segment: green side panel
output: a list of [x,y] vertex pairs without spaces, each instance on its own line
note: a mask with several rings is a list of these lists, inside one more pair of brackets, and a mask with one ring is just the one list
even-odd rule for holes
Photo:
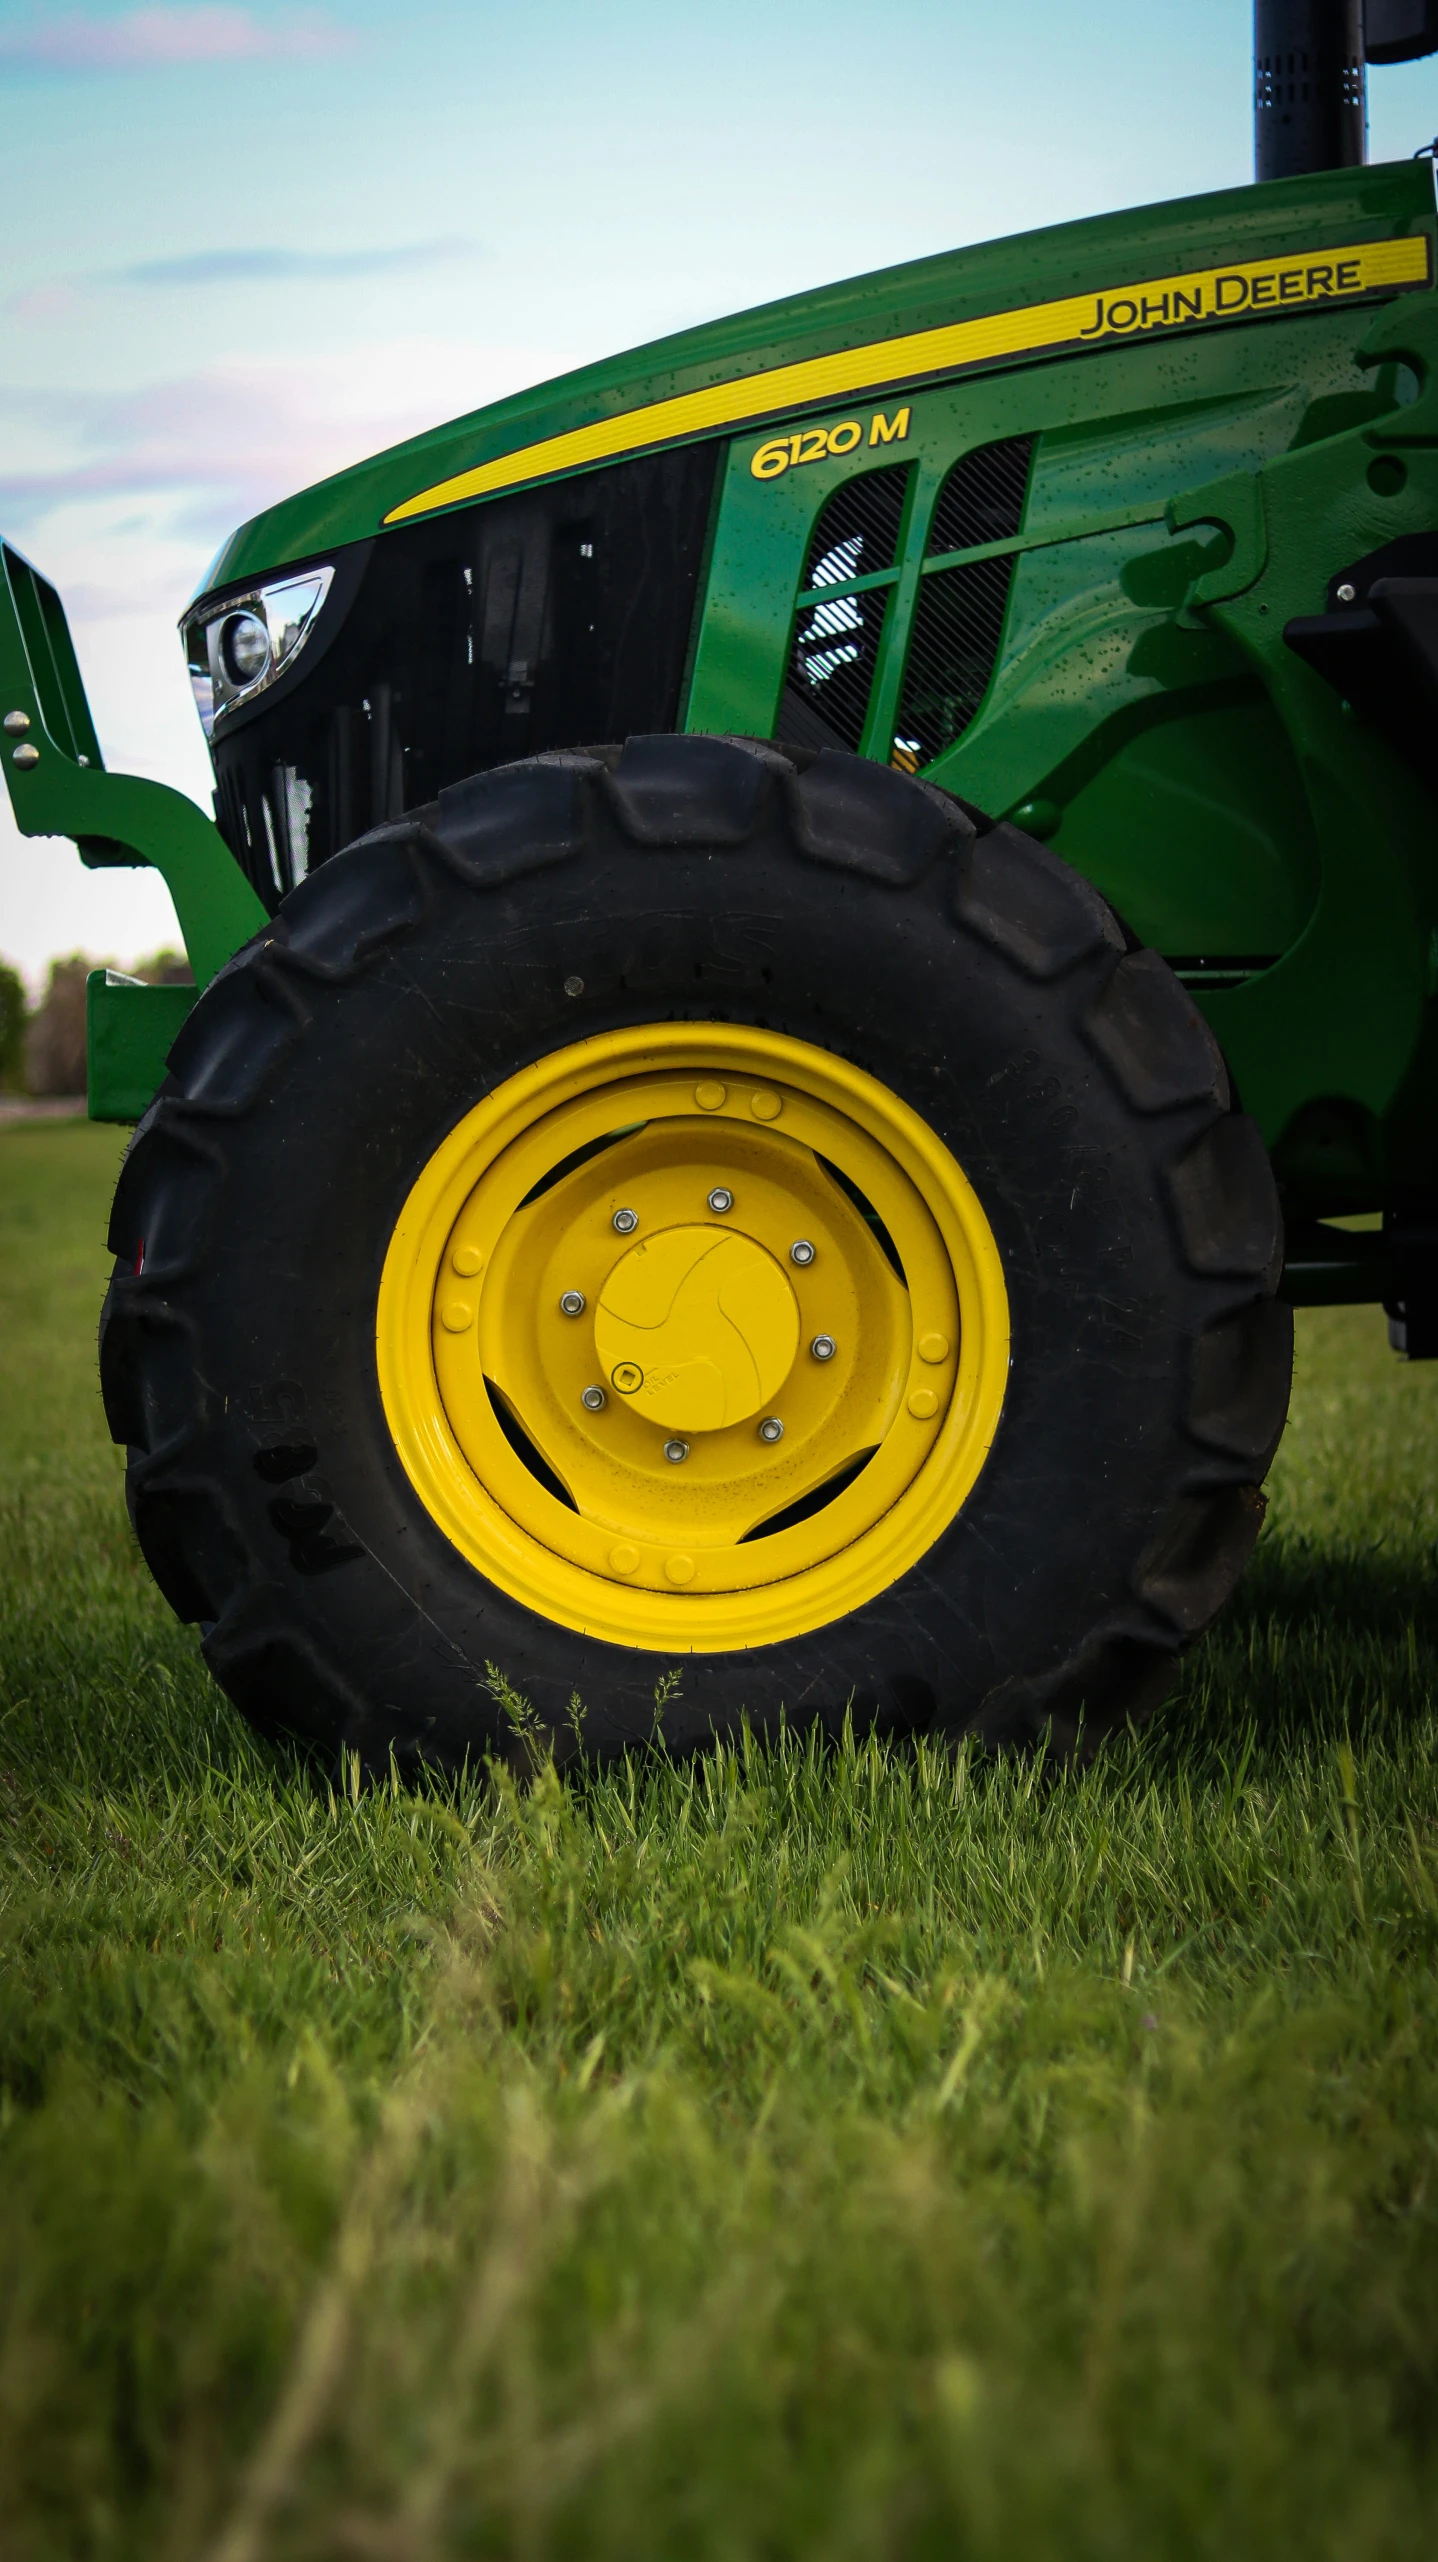
[[87,1068],[89,1117],[96,1120],[133,1123],[142,1117],[163,1079],[168,1053],[196,999],[194,987],[140,984],[97,970],[87,978]]
[[1080,779],[1059,813],[1052,800],[1039,812],[1039,832],[1061,840],[1062,854],[1097,885],[1140,938],[1190,962],[1274,960],[1298,939],[1318,893],[1320,870],[1316,836],[1295,753],[1266,693],[1239,677],[1232,690],[1214,683],[1187,712],[1180,696],[1164,719],[1147,722],[1120,738],[1089,779]]
[[153,780],[105,772],[59,595],[28,561],[8,545],[0,545],[0,718],[11,714],[26,723],[21,735],[4,735],[4,770],[17,826],[24,835],[72,837],[85,859],[154,865],[169,889],[197,984],[204,986],[235,950],[268,922],[266,912],[212,822],[185,795]]
[[960,454],[1010,436],[1034,440],[1021,532],[950,559],[1012,558],[1007,605],[987,695],[952,748],[925,770],[984,809],[1017,818],[1105,890],[1138,935],[1184,965],[1289,1188],[1290,1208],[1312,1218],[1375,1208],[1395,1186],[1438,1187],[1438,840],[1432,800],[1405,761],[1283,643],[1287,620],[1322,610],[1329,578],[1396,536],[1438,527],[1438,296],[1423,292],[1367,309],[1351,307],[1021,368],[915,392],[905,441],[871,454],[863,408],[864,451],[755,478],[762,435],[734,439],[725,469],[686,727],[774,734],[810,532],[825,500],[862,462],[906,460],[913,476],[904,547],[891,584],[863,751],[887,759],[906,735],[907,657],[935,494]]
[[991,242],[824,287],[704,326],[588,367],[436,428],[298,494],[241,527],[220,552],[203,581],[205,591],[305,560],[377,533],[390,509],[438,481],[542,440],[661,400],[890,338],[1072,295],[1085,295],[1225,261],[1281,257],[1432,228],[1433,190],[1425,166],[1406,161],[1191,197]]
[[[1231,567],[1232,540],[1212,523],[1170,532],[1168,506],[1236,486],[1300,438],[1310,414],[1364,382],[1355,362],[1375,314],[1352,308],[1016,369],[919,392],[907,401],[911,428],[901,443],[870,445],[874,417],[893,421],[893,399],[824,414],[825,425],[851,414],[864,430],[861,451],[761,480],[750,469],[766,432],[735,439],[729,449],[686,718],[689,730],[769,731],[777,709],[808,538],[824,502],[858,467],[904,460],[914,467],[914,491],[876,696],[895,696],[933,502],[954,458],[973,447],[1018,434],[1039,438],[1021,541],[1009,546],[1020,557],[1004,652],[994,691],[941,779],[988,807],[1008,807],[1037,790],[1042,775],[1083,743],[1102,714],[1095,683],[1112,710],[1241,670],[1241,660],[1190,624],[1172,666],[1129,664],[1144,640],[1172,622],[1213,558]],[[890,753],[878,723],[873,753]]]

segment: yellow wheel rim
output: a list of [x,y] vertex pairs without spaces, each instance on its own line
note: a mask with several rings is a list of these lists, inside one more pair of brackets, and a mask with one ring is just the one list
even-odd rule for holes
[[376,1314],[379,1385],[396,1448],[420,1499],[456,1547],[489,1579],[539,1615],[597,1638],[669,1652],[726,1650],[783,1640],[839,1619],[890,1586],[931,1548],[971,1493],[998,1425],[1009,1361],[1008,1308],[998,1250],[972,1186],[935,1133],[885,1086],[831,1054],[775,1033],[682,1023],[606,1034],[553,1053],[500,1085],[447,1136],[416,1181],[388,1247]]

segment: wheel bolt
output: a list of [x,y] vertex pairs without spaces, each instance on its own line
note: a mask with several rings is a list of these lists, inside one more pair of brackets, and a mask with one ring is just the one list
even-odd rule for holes
[[561,1311],[566,1317],[575,1318],[582,1314],[586,1305],[586,1298],[582,1292],[570,1289],[562,1293],[559,1304]]
[[614,1212],[612,1222],[614,1230],[621,1235],[631,1234],[638,1226],[638,1213],[631,1208],[623,1206]]
[[720,1214],[728,1212],[733,1206],[734,1197],[731,1190],[721,1186],[711,1190],[708,1196],[708,1206],[713,1213]]
[[581,1392],[581,1402],[584,1408],[592,1413],[599,1413],[606,1406],[606,1395],[604,1389],[597,1385],[590,1385]]
[[783,1436],[785,1427],[781,1418],[777,1416],[770,1416],[762,1421],[758,1429],[760,1439],[767,1444],[776,1444]]
[[793,1242],[790,1249],[790,1258],[792,1263],[801,1268],[809,1267],[815,1260],[816,1250],[812,1242],[801,1237]]
[[668,1440],[664,1446],[664,1455],[669,1462],[676,1464],[684,1462],[689,1454],[689,1444],[678,1438]]
[[811,1356],[821,1362],[827,1362],[835,1356],[837,1345],[831,1335],[821,1333],[814,1338],[811,1344]]

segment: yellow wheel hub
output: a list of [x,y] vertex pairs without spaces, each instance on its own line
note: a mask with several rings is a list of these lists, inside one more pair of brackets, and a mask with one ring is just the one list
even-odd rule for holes
[[435,1521],[483,1574],[541,1615],[604,1639],[666,1651],[730,1649],[794,1636],[857,1609],[914,1565],[963,1506],[996,1430],[1008,1367],[1008,1311],[997,1247],[972,1187],[936,1134],[889,1090],[834,1056],[778,1035],[719,1025],[659,1025],[605,1035],[552,1054],[499,1087],[449,1134],[418,1178],[389,1245],[378,1302],[377,1351],[384,1408],[404,1467]]
[[599,1295],[593,1336],[601,1370],[637,1412],[676,1432],[712,1431],[744,1421],[779,1391],[791,1370],[799,1346],[800,1312],[794,1291],[775,1257],[751,1236],[706,1225],[678,1225],[630,1248],[610,1272]]

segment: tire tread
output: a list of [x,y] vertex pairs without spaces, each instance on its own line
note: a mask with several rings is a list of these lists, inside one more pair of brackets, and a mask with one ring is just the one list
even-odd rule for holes
[[[292,1506],[265,1556],[237,1520],[212,1451],[217,1406],[184,1304],[214,1236],[214,1204],[232,1180],[229,1130],[261,1107],[308,1033],[318,988],[353,982],[409,937],[445,896],[492,895],[527,874],[575,862],[616,822],[635,848],[737,853],[778,805],[792,858],[904,894],[943,862],[955,923],[1035,987],[1071,978],[1073,1027],[1129,1109],[1154,1126],[1155,1172],[1201,1318],[1196,1323],[1167,1509],[1156,1534],[1147,1522],[1125,1596],[1099,1608],[1094,1628],[1043,1674],[999,1680],[968,1721],[986,1741],[1085,1749],[1128,1719],[1148,1714],[1172,1681],[1180,1650],[1214,1617],[1245,1563],[1262,1519],[1261,1481],[1283,1423],[1291,1357],[1291,1317],[1271,1300],[1282,1252],[1276,1193],[1257,1128],[1231,1109],[1222,1061],[1192,1001],[1155,954],[1127,949],[1122,927],[1087,881],[1009,823],[981,824],[967,806],[918,779],[833,751],[792,755],[763,740],[633,737],[623,745],[544,756],[452,787],[424,810],[371,833],[326,864],[212,983],[175,1043],[168,1082],[136,1132],[117,1191],[110,1233],[116,1264],[101,1325],[101,1370],[110,1431],[131,1448],[130,1489],[137,1534],[163,1591],[181,1616],[206,1622],[205,1658],[248,1716],[370,1754],[427,1750],[426,1713],[390,1703],[388,1678],[358,1684],[304,1625],[278,1569],[286,1535],[299,1551],[311,1535]],[[312,1534],[358,1556],[369,1553],[336,1512]],[[432,1626],[414,1640],[445,1655],[449,1640]]]

